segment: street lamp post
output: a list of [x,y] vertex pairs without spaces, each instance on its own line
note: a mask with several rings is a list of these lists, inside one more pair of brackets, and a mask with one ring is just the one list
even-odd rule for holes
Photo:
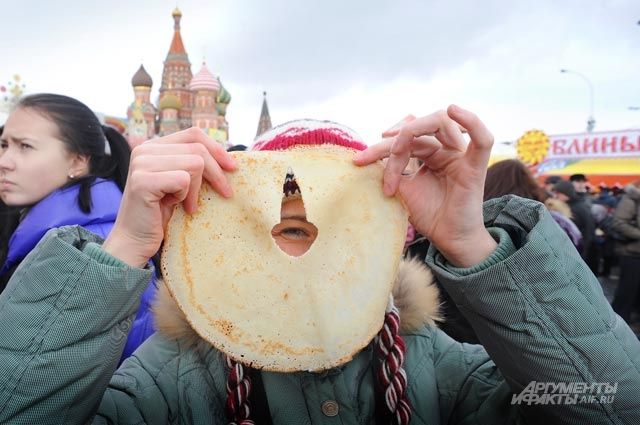
[[596,122],[594,116],[594,95],[593,86],[590,80],[583,74],[576,71],[565,69],[561,69],[560,72],[563,73],[573,74],[578,76],[582,78],[587,84],[589,88],[590,102],[590,115],[587,121],[587,132],[592,132],[595,126]]

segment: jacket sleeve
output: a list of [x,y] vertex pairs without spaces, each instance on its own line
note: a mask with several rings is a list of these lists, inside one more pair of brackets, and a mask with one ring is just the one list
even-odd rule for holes
[[[560,231],[542,204],[512,196],[485,202],[484,212],[485,224],[499,242],[498,248],[486,262],[470,269],[458,269],[452,266],[432,247],[427,256],[427,262],[468,320],[512,391],[511,397],[493,398],[493,411],[517,409],[524,420],[533,423],[576,424],[640,424],[640,343],[622,319],[614,313],[604,296],[598,281],[581,259],[564,232]],[[537,397],[545,392],[550,394],[567,393],[580,395],[574,403],[552,399]],[[478,397],[487,396],[485,387],[476,383],[471,390]],[[467,401],[463,398],[457,401],[463,405]],[[471,373],[467,368],[462,374]]]
[[0,419],[0,423],[22,424],[47,423],[71,424],[87,422],[95,412],[118,361],[142,292],[151,276],[151,270],[131,268],[100,249],[98,237],[79,227],[65,227],[51,230],[21,264],[0,297]]
[[635,240],[640,239],[640,222],[632,223],[633,220],[638,220],[637,213],[637,208],[635,202],[627,196],[624,196],[620,201],[614,213],[613,220],[613,229],[627,238]]
[[186,424],[197,423],[226,424],[225,400],[219,400],[217,394],[225,394],[226,375],[222,355],[206,343],[199,347],[189,342],[168,338],[158,331],[144,342],[120,367],[114,374],[104,395],[92,424],[145,425]]
[[[104,424],[132,425],[137,424],[157,425],[170,423],[170,413],[176,414],[177,387],[179,352],[177,343],[165,339],[161,336],[156,334],[143,343],[131,357],[127,358],[112,377],[93,421],[93,425]],[[166,385],[161,385],[158,381],[163,381]]]

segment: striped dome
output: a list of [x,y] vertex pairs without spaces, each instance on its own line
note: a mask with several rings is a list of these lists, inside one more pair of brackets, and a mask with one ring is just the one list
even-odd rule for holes
[[214,76],[207,68],[205,63],[203,61],[202,67],[198,73],[193,77],[190,83],[190,90],[194,91],[201,90],[215,91],[216,92],[220,89],[220,85],[218,81]]

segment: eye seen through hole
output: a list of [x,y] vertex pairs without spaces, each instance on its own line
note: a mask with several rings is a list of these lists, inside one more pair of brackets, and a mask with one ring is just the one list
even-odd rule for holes
[[317,227],[306,219],[306,213],[301,193],[296,181],[293,171],[289,168],[285,178],[281,208],[281,221],[273,227],[271,234],[279,248],[288,255],[297,257],[302,255],[307,252],[317,237],[318,231]]

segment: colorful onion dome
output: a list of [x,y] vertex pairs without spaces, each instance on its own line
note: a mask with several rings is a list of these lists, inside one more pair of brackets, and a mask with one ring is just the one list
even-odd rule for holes
[[224,104],[229,104],[231,100],[231,96],[230,94],[222,84],[218,77],[218,83],[220,87],[220,89],[216,101],[219,105],[221,103]]
[[175,17],[181,17],[182,15],[182,14],[178,7],[176,7],[172,13],[172,16]]
[[217,92],[220,88],[220,83],[208,69],[204,61],[200,70],[192,79],[190,83],[190,90],[194,91],[203,90],[213,91]]
[[133,87],[143,86],[144,87],[152,87],[152,78],[147,72],[142,64],[132,78],[131,82]]
[[172,94],[165,94],[161,99],[159,105],[159,110],[170,109],[174,109],[178,110],[182,108],[181,100],[176,96]]

